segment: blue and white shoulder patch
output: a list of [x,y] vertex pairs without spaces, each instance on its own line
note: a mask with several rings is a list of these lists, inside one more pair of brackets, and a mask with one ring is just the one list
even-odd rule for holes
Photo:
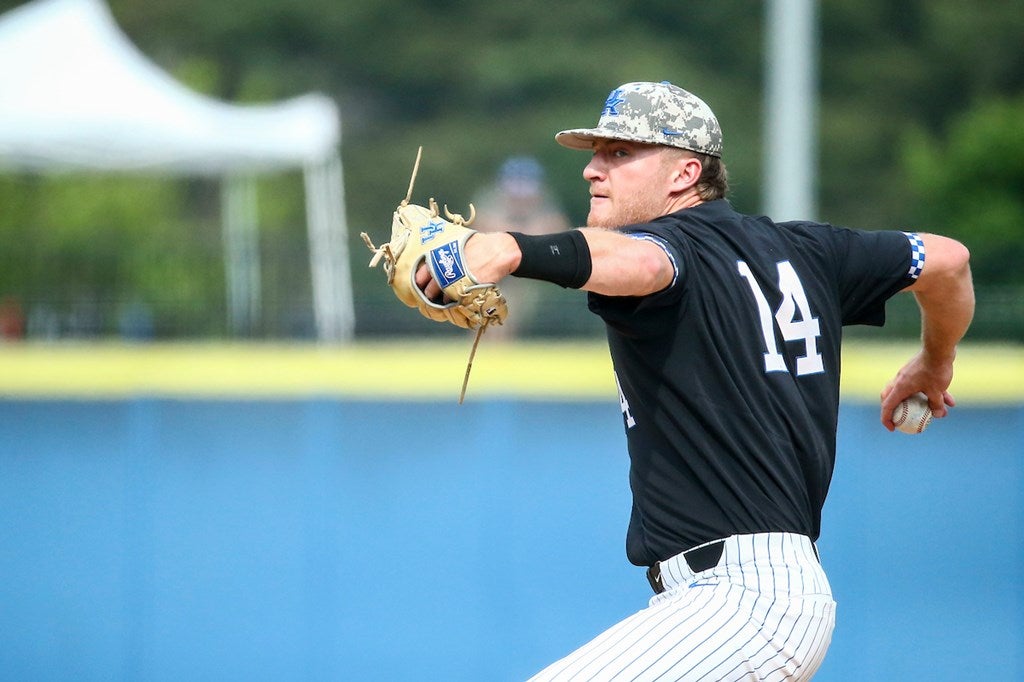
[[917,233],[913,233],[905,232],[911,247],[911,257],[909,269],[907,274],[912,279],[917,280],[922,273],[925,261],[925,246],[923,241]]

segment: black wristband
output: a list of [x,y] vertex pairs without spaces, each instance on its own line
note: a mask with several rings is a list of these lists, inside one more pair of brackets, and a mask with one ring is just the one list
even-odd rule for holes
[[585,237],[579,230],[574,229],[564,232],[534,236],[516,232],[509,233],[516,241],[522,254],[519,267],[510,274],[518,277],[543,280],[568,288],[579,288],[586,284],[592,273],[591,253]]

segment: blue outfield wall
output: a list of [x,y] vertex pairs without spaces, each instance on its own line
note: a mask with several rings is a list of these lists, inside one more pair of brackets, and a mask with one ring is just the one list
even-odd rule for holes
[[[617,403],[492,400],[457,405],[426,402],[290,401],[193,401],[138,398],[120,401],[0,401],[0,678],[14,680],[445,680],[521,680],[642,606],[650,595],[642,570],[627,564],[622,547],[629,506],[624,438]],[[841,417],[837,468],[819,546],[839,604],[837,631],[819,680],[1024,680],[1024,406],[960,408],[918,437],[887,433],[879,426],[876,407],[847,404]]]

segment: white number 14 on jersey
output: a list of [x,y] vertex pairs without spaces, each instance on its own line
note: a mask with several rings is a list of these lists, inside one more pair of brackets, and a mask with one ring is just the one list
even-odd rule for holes
[[[803,341],[805,345],[805,354],[796,358],[796,372],[797,376],[824,372],[822,357],[817,347],[817,340],[820,335],[819,319],[813,316],[802,284],[790,261],[782,261],[777,263],[779,289],[782,294],[782,302],[773,316],[784,341]],[[756,302],[766,349],[764,359],[766,372],[788,371],[784,357],[779,351],[776,341],[775,328],[769,304],[746,261],[737,261],[737,267],[740,275],[747,280]]]

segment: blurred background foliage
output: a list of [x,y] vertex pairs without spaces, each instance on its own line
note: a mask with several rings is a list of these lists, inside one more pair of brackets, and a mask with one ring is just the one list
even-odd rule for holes
[[[619,82],[668,79],[702,96],[718,114],[724,130],[733,204],[743,212],[761,210],[764,3],[757,1],[599,0],[476,2],[465,0],[237,0],[233,2],[201,0],[109,0],[112,13],[130,39],[157,64],[200,93],[235,102],[264,102],[320,90],[338,102],[342,117],[342,154],[359,334],[452,333],[419,319],[394,301],[377,271],[368,271],[360,230],[385,238],[394,204],[404,196],[417,145],[426,145],[415,198],[424,202],[427,191],[459,211],[512,155],[533,155],[545,166],[552,192],[574,224],[584,222],[588,194],[580,173],[587,156],[557,147],[552,135],[561,128],[594,125],[607,92]],[[939,232],[963,240],[971,250],[980,308],[971,338],[1022,340],[1024,328],[1024,0],[972,3],[949,0],[822,0],[819,6],[819,215],[810,218],[866,229],[897,228]],[[85,336],[217,337],[226,335],[219,187],[213,180],[128,176],[0,175],[0,313],[9,329],[12,306],[24,315],[22,334],[30,337]],[[310,338],[313,329],[301,177],[284,174],[259,180],[264,312],[259,338]],[[527,334],[592,334],[600,331],[580,304],[580,318],[539,320]],[[913,302],[895,306],[888,334],[916,334]],[[545,289],[549,308],[582,295]],[[22,3],[0,0],[0,11]]]

